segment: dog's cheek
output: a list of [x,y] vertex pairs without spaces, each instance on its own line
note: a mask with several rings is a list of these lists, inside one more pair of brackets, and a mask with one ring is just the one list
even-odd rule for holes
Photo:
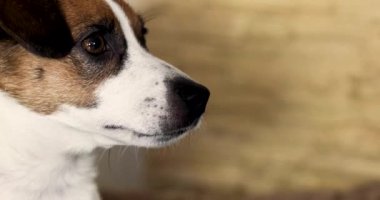
[[94,104],[95,100],[93,92],[96,85],[92,83],[87,83],[79,76],[77,74],[73,67],[66,63],[53,60],[44,59],[24,54],[23,59],[14,62],[12,67],[8,69],[2,69],[6,71],[0,79],[0,89],[6,92],[12,97],[18,100],[19,103],[40,114],[48,115],[57,111],[60,105],[65,104],[73,105],[79,107],[88,107]]

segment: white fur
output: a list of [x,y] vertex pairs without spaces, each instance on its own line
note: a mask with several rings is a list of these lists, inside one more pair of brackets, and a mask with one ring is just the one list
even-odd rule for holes
[[[120,74],[104,82],[96,91],[98,102],[97,108],[91,109],[80,109],[74,106],[64,105],[54,114],[46,116],[35,113],[20,105],[16,101],[0,91],[0,200],[100,200],[94,180],[96,176],[92,153],[95,148],[100,147],[108,148],[114,145],[131,145],[149,147],[165,145],[156,141],[151,137],[137,137],[135,133],[141,133],[149,135],[160,134],[159,117],[168,116],[166,95],[167,88],[164,82],[167,78],[178,76],[188,77],[165,62],[154,57],[141,47],[134,35],[127,16],[113,0],[105,0],[114,12],[121,25],[128,44],[128,58]],[[115,131],[105,131],[104,126],[108,124],[120,125],[128,129]],[[149,102],[144,100],[148,98],[155,99]]]
[[67,200],[71,199],[90,200],[95,200],[99,199],[94,181],[96,174],[93,164],[91,153],[93,149],[97,146],[97,138],[91,134],[79,131],[58,123],[32,112],[16,103],[14,99],[12,99],[3,93],[0,93],[1,108],[0,115],[0,199],[9,200]]

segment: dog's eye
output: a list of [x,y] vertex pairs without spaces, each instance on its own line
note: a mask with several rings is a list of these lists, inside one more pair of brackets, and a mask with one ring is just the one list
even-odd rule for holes
[[82,48],[88,52],[89,53],[94,55],[98,55],[104,53],[106,50],[106,44],[105,40],[103,36],[99,34],[95,34],[91,35],[82,41]]

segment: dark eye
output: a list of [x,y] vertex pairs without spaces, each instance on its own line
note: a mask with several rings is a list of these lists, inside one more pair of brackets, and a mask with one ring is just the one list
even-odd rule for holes
[[91,35],[82,41],[82,48],[88,52],[89,53],[94,55],[98,55],[104,53],[106,50],[106,44],[105,40],[103,36],[99,34],[95,34]]

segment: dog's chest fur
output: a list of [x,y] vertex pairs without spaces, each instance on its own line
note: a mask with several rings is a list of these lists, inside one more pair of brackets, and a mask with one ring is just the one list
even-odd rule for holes
[[[15,103],[14,100],[1,93],[0,94],[0,101],[2,105],[2,111],[0,114],[0,186],[0,199],[15,200],[67,200],[71,199],[86,200],[97,200],[99,197],[95,183],[96,171],[93,156],[90,151],[95,147],[95,139],[85,134],[72,132],[68,131],[67,128],[43,119],[38,115]],[[77,139],[74,141],[70,140],[73,136]],[[81,150],[75,147],[82,146]],[[39,130],[43,127],[44,131]]]

